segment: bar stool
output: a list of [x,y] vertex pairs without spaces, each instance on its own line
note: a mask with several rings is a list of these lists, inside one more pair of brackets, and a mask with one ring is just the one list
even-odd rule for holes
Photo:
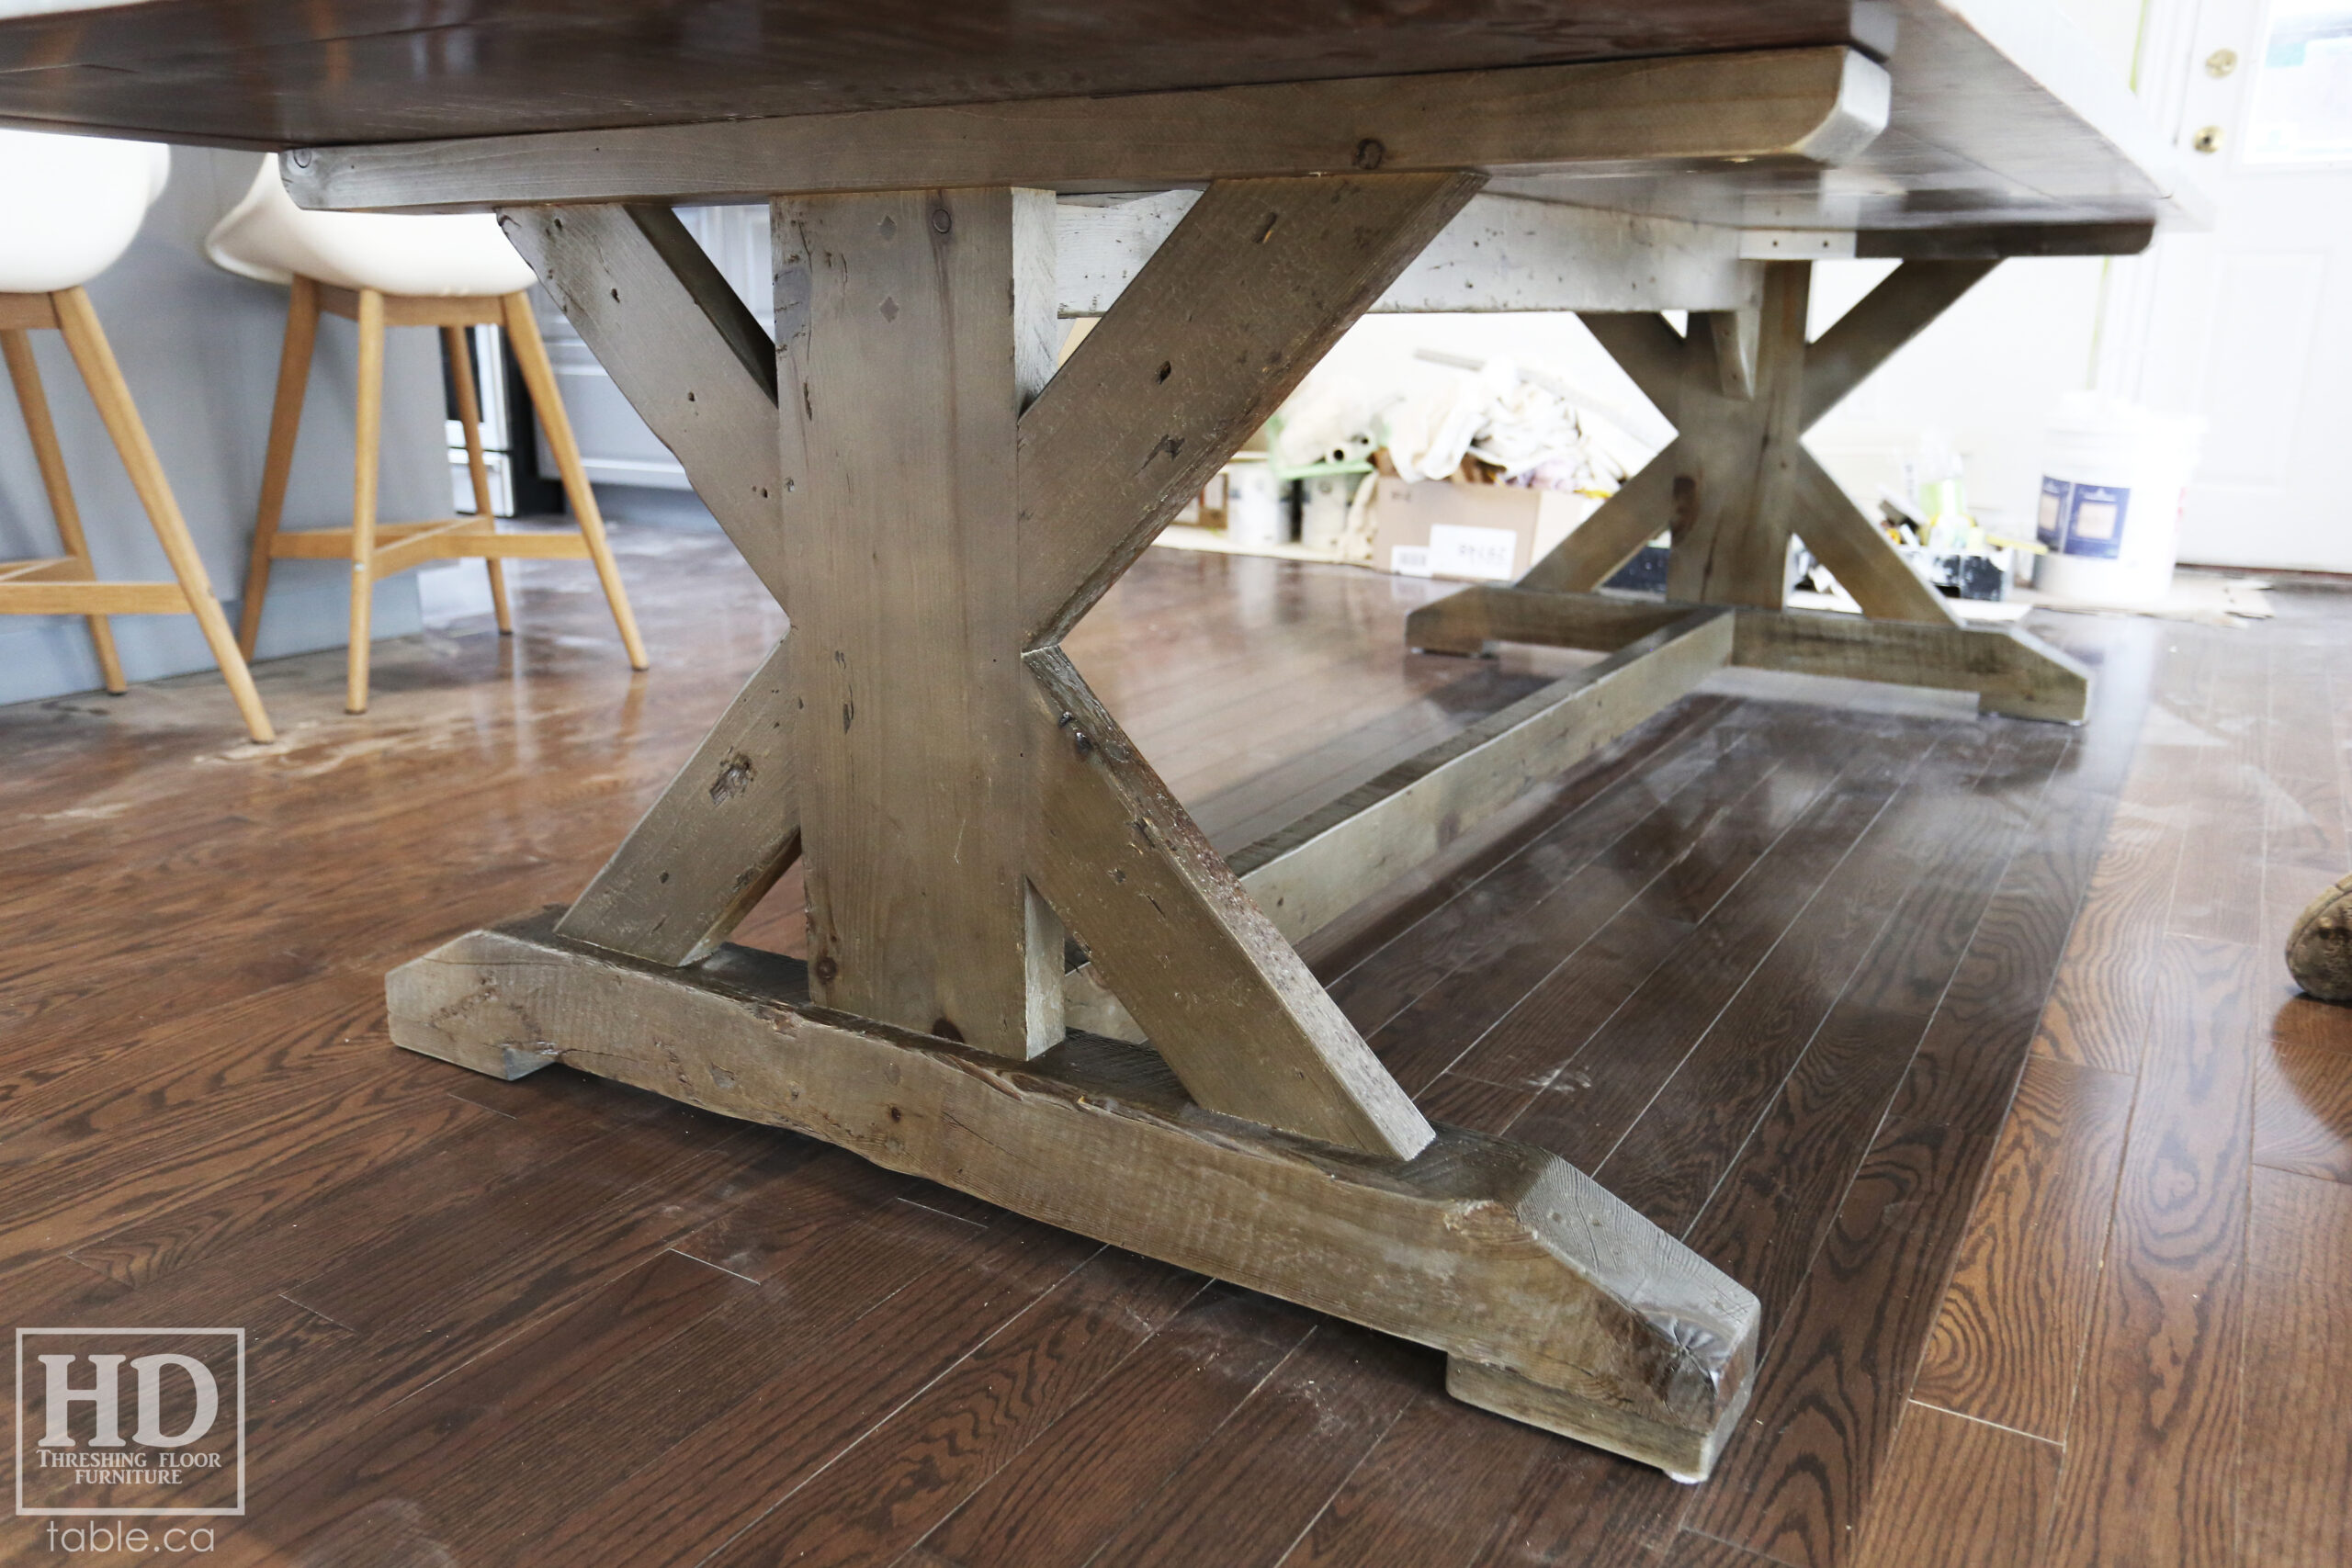
[[[215,264],[243,276],[291,287],[289,310],[239,637],[248,655],[254,645],[273,559],[347,558],[353,568],[346,709],[356,714],[368,708],[371,586],[387,576],[440,558],[482,558],[486,563],[500,632],[512,633],[502,561],[504,558],[589,558],[594,565],[632,669],[649,664],[527,298],[534,275],[488,215],[401,216],[305,211],[286,195],[274,155],[266,159],[248,194],[210,232],[205,248]],[[437,325],[447,344],[468,446],[475,515],[385,525],[376,522],[384,337],[388,326]],[[503,325],[556,461],[578,531],[574,534],[500,534],[492,511],[464,329],[482,322]],[[351,527],[280,532],[279,524],[321,310],[358,323],[356,471]]]
[[[254,741],[273,739],[270,724],[105,334],[83,287],[123,255],[169,177],[169,153],[162,145],[0,130],[0,344],[60,536],[61,556],[0,563],[0,614],[84,615],[107,691],[120,695],[127,688],[107,616],[119,614],[193,614]],[[101,581],[96,577],[28,336],[38,328],[60,331],[175,574],[172,582]]]

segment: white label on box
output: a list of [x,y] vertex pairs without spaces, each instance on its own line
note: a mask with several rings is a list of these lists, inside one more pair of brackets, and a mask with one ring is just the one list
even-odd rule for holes
[[1519,536],[1512,530],[1435,524],[1431,528],[1428,551],[1428,575],[1487,581],[1506,581],[1514,577],[1514,558]]
[[1391,547],[1389,570],[1396,575],[1427,578],[1431,575],[1430,548],[1425,546],[1396,546]]

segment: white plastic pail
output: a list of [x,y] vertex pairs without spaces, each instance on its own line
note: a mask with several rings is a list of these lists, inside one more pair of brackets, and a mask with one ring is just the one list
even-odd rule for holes
[[1283,486],[1265,461],[1237,460],[1227,468],[1227,534],[1234,545],[1261,546],[1288,542],[1289,521]]
[[2036,536],[2050,553],[2037,559],[2035,588],[2058,600],[2132,606],[2160,601],[2168,591],[2176,561],[2180,512],[2205,425],[2200,419],[2159,413],[2115,400],[2079,395],[2069,399],[2046,433]]

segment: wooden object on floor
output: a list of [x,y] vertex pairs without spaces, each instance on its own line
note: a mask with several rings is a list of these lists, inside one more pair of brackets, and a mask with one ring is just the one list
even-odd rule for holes
[[[479,558],[486,561],[500,632],[513,629],[501,562],[508,558],[591,559],[633,669],[647,669],[647,657],[526,296],[436,297],[387,295],[372,289],[347,290],[297,275],[293,282],[237,645],[249,659],[256,643],[273,560],[348,559],[352,570],[345,710],[364,713],[368,704],[372,589],[381,580],[435,559]],[[473,515],[392,525],[377,522],[385,333],[394,326],[430,326],[441,329],[458,383],[476,509]],[[557,464],[577,533],[501,534],[492,513],[464,329],[476,324],[501,324],[511,344]],[[321,311],[353,320],[359,329],[353,522],[348,528],[281,531],[280,525]]]
[[[123,614],[188,614],[195,616],[254,741],[266,743],[276,738],[260,699],[102,329],[83,288],[77,287],[48,294],[0,295],[0,345],[60,536],[62,556],[0,563],[0,614],[80,615],[85,617],[107,690],[119,695],[128,689],[107,617]],[[60,331],[175,576],[173,582],[115,582],[97,580],[28,333],[43,327]]]
[[1206,1112],[1149,1051],[1079,1035],[1027,1065],[811,1007],[799,962],[729,947],[691,970],[669,970],[564,942],[545,913],[463,936],[396,971],[388,990],[393,1036],[405,1047],[509,1080],[558,1062],[724,1113],[800,1131],[1038,1219],[1445,1350],[1457,1397],[1699,1479],[1744,1407],[1756,1329],[1755,1299],[1578,1172],[1535,1149],[1462,1130],[1442,1130],[1419,1157],[1400,1165]]
[[[1837,614],[1739,608],[1729,662],[1734,665],[1977,693],[1980,711],[2038,719],[2077,721],[2085,711],[2089,678],[2086,669],[2064,653],[2017,629],[1866,618]],[[1699,605],[1599,593],[1547,592],[1515,587],[1474,586],[1415,611],[1408,622],[1407,638],[1423,651],[1472,655],[1499,641],[1612,651],[1691,614]]]
[[[1213,184],[1065,366],[1054,369],[1053,205],[1041,194],[1004,188],[801,197],[775,203],[779,397],[738,371],[744,321],[699,302],[700,267],[657,215],[592,209],[506,218],[624,388],[647,396],[696,480],[732,490],[743,465],[677,406],[678,387],[714,386],[728,421],[772,423],[783,484],[731,524],[753,545],[771,525],[788,547],[792,635],[594,885],[562,918],[469,937],[395,975],[397,1043],[506,1077],[550,1057],[650,1084],[621,1043],[631,1009],[662,1016],[662,1092],[819,1133],[1044,1218],[1447,1348],[1461,1397],[1696,1478],[1709,1468],[1751,1376],[1754,1298],[1546,1154],[1499,1145],[1470,1162],[1498,1175],[1461,1188],[1459,1136],[1433,1130],[1300,959],[1287,937],[1328,919],[1549,774],[1636,724],[1730,656],[1729,617],[1700,609],[1597,671],[1554,686],[1400,771],[1356,824],[1323,822],[1269,862],[1299,883],[1280,923],[1258,906],[1057,647],[1168,518],[1477,190],[1472,175],[1363,175]],[[1399,1258],[1393,1217],[1323,1224],[1282,1168],[1236,1155],[1306,1139],[1388,1191],[1436,1182],[1505,1222],[1503,1248],[1581,1259],[1527,1299],[1446,1249]],[[704,957],[797,851],[810,892],[807,978],[763,981],[744,1021],[792,1015],[816,1054],[772,1072],[700,1025],[699,989],[747,955]],[[1125,1048],[1068,1035],[1065,994],[1080,996],[1080,1020],[1146,1035],[1175,1083],[1121,1090],[1116,1114],[1096,1115],[1108,1083],[1040,1093],[1006,1063]],[[668,332],[625,328],[630,297],[650,297]],[[1087,956],[1085,985],[1064,982],[1064,924]],[[561,974],[587,986],[561,1002],[526,991]],[[902,1082],[906,1100],[877,1108],[857,1081]],[[1370,832],[1387,846],[1361,867],[1350,836]],[[971,1096],[971,1063],[1010,1088]],[[1171,1190],[1191,1222],[1163,1221]]]
[[2322,1000],[2337,1003],[2352,1002],[2352,876],[2345,877],[2316,896],[2291,926],[2286,947],[2286,962],[2293,979],[2306,993]]
[[[2087,705],[2087,671],[2018,629],[1964,630],[1948,607],[1802,446],[1802,433],[1996,265],[1983,260],[1912,260],[1900,266],[1815,344],[1804,338],[1811,262],[1768,263],[1761,309],[1695,315],[1686,334],[1654,314],[1585,314],[1584,321],[1622,367],[1678,427],[1676,439],[1510,589],[1474,589],[1418,611],[1408,625],[1411,645],[1429,651],[1476,653],[1498,639],[1613,649],[1608,626],[1641,625],[1709,603],[1739,607],[1738,663],[1979,693],[1982,711],[2079,723]],[[1785,614],[1788,546],[1798,536],[1861,606],[1865,618]],[[1666,605],[1604,599],[1593,592],[1657,536],[1671,541]]]

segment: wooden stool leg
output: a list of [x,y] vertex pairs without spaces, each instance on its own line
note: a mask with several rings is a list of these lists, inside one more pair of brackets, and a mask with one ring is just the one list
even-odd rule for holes
[[[27,333],[21,330],[0,331],[0,354],[4,355],[50,502],[64,554],[79,562],[86,578],[94,581],[96,576],[63,461],[62,455]],[[119,695],[128,689],[107,615],[92,615],[85,617],[107,690]]]
[[278,530],[306,391],[319,315],[318,287],[312,279],[296,276],[292,283],[256,521],[240,618],[239,647],[245,659],[253,658],[271,570],[272,549]]
[[[468,344],[468,329],[455,325],[443,327],[444,339],[458,407],[459,420],[465,434],[475,514],[485,521],[492,520],[493,511],[480,428],[479,402],[473,362]],[[497,627],[501,635],[512,635],[512,621],[501,559],[485,557]]]
[[526,293],[504,296],[503,311],[506,326],[529,391],[558,462],[561,482],[598,574],[632,668],[643,671],[649,662],[615,561],[605,537],[603,523],[553,377],[552,369]]
[[176,576],[184,594],[254,741],[268,742],[275,736],[249,672],[218,601],[109,345],[83,289],[75,288],[51,296],[64,339]]
[[385,343],[384,298],[378,290],[359,291],[355,485],[351,543],[352,570],[346,712],[364,713],[368,705],[371,619],[381,423],[382,369]]

